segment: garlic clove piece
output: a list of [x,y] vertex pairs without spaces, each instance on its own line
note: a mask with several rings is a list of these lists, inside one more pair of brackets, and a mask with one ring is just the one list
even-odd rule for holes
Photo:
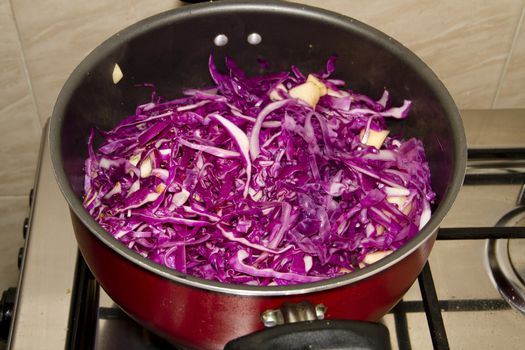
[[112,74],[112,79],[114,84],[116,84],[120,82],[120,81],[123,77],[123,73],[119,65],[117,64],[115,64]]
[[367,254],[363,260],[364,263],[368,265],[372,264],[378,261],[391,254],[394,251],[388,250],[384,250],[386,251],[378,251]]

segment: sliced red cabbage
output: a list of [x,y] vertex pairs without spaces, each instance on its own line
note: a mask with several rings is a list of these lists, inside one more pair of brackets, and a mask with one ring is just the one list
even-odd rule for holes
[[[430,208],[435,196],[430,185],[430,174],[421,140],[394,138],[386,128],[386,118],[405,119],[413,103],[405,100],[401,106],[392,106],[389,92],[385,90],[378,100],[344,88],[345,82],[331,77],[335,69],[335,56],[329,59],[324,72],[304,74],[294,65],[290,71],[249,77],[230,59],[226,59],[227,73],[220,73],[210,55],[209,68],[215,86],[202,89],[186,89],[183,97],[165,102],[153,92],[152,101],[138,106],[135,114],[124,119],[112,130],[99,132],[105,141],[94,150],[94,130],[88,141],[89,155],[85,163],[84,206],[100,225],[126,246],[152,261],[193,276],[229,283],[243,283],[253,285],[282,285],[313,282],[342,275],[374,262],[396,250],[417,234],[430,218]],[[307,103],[298,92],[303,90],[314,96],[315,103]],[[291,98],[288,92],[301,84],[307,84]]]

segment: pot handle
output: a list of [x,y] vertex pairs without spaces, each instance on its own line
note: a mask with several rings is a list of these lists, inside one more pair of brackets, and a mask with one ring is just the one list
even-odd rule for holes
[[280,349],[295,350],[361,349],[366,350],[391,350],[388,329],[380,323],[349,320],[323,320],[326,308],[322,305],[313,306],[310,302],[302,302],[296,304],[286,303],[278,309],[265,311],[261,316],[262,321],[268,328],[233,340],[226,344],[224,350],[239,350],[243,349],[264,350],[276,350]]

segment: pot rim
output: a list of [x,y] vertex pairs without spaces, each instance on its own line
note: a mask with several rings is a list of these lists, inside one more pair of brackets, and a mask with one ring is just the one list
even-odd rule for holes
[[[107,246],[130,262],[164,278],[189,286],[216,292],[248,296],[276,296],[297,295],[322,291],[349,285],[378,274],[386,270],[412,253],[433,236],[438,227],[455,200],[462,185],[465,173],[467,154],[466,138],[458,109],[448,91],[439,79],[425,63],[403,45],[376,29],[354,19],[326,10],[299,4],[277,1],[249,1],[233,0],[186,6],[161,13],[138,22],[112,36],[96,48],[80,63],[67,80],[57,99],[49,125],[49,141],[52,162],[56,180],[71,210],[90,231]],[[184,274],[153,262],[124,246],[98,224],[83,207],[81,202],[70,185],[64,167],[61,155],[61,141],[60,136],[68,102],[77,87],[93,65],[116,47],[148,30],[160,27],[166,24],[193,16],[239,11],[278,11],[293,14],[300,14],[313,20],[320,17],[325,21],[353,30],[386,47],[398,55],[403,55],[405,60],[419,73],[424,80],[429,81],[446,114],[451,115],[450,128],[455,135],[453,171],[447,192],[425,227],[410,241],[390,255],[371,265],[340,277],[332,278],[317,282],[282,286],[254,286],[239,284],[229,284],[199,278]]]

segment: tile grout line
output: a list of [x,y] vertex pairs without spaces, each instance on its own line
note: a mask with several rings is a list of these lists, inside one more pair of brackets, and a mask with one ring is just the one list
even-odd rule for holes
[[0,201],[4,200],[19,199],[25,198],[29,198],[29,191],[28,194],[24,195],[0,195]]
[[37,105],[36,96],[34,91],[27,64],[21,38],[21,34],[18,23],[15,13],[12,0],[9,0],[9,5],[13,21],[15,28],[18,41],[18,49],[19,49],[25,75],[26,81],[28,85],[30,91],[31,97],[38,121],[38,125],[40,129],[35,131],[41,132],[44,127],[41,120],[39,110]]
[[518,39],[521,29],[523,25],[525,14],[525,4],[524,2],[521,12],[520,17],[516,26],[509,51],[501,72],[498,83],[491,105],[492,109],[496,108],[496,103],[500,95],[503,83],[508,70],[514,49],[517,44]]

